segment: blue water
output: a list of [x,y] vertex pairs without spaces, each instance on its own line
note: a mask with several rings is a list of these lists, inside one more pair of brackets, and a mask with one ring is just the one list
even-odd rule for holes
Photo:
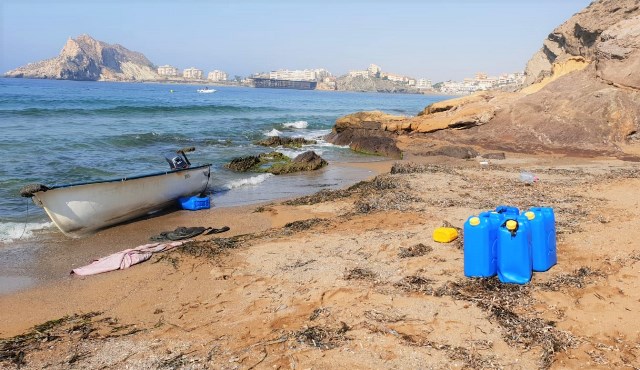
[[29,229],[48,221],[43,211],[21,198],[17,191],[27,183],[57,184],[114,178],[169,169],[163,155],[185,146],[194,146],[198,149],[188,157],[195,163],[212,163],[213,175],[210,185],[215,205],[233,205],[314,191],[313,187],[338,186],[342,184],[346,173],[327,170],[320,174],[305,174],[286,176],[270,176],[247,173],[239,174],[224,169],[223,165],[235,157],[264,152],[271,149],[253,145],[254,141],[270,135],[299,136],[319,140],[318,144],[297,151],[285,150],[285,155],[294,156],[306,150],[314,150],[331,163],[371,161],[379,158],[354,153],[348,149],[328,144],[321,139],[327,134],[338,117],[361,110],[381,110],[391,114],[414,115],[430,103],[446,98],[438,96],[261,89],[215,86],[216,92],[212,94],[198,94],[196,85],[145,84],[12,79],[0,78],[0,154],[0,240],[9,240],[15,232],[24,230],[25,219],[29,222]]

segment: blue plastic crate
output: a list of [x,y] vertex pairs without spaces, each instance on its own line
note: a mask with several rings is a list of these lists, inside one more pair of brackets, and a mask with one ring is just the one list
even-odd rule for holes
[[179,202],[182,208],[186,210],[193,210],[210,209],[210,201],[209,197],[204,197],[192,196],[190,197],[180,197]]

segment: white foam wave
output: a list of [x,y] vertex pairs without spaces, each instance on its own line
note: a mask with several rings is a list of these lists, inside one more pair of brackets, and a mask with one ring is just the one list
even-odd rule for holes
[[265,132],[265,136],[272,137],[278,136],[282,134],[282,132],[274,128],[270,131],[266,133]]
[[281,153],[292,159],[296,157],[305,152],[305,150],[293,150],[278,148],[277,152],[280,153]]
[[269,173],[265,173],[267,174],[262,174],[252,177],[244,179],[235,180],[228,183],[224,185],[224,189],[229,190],[244,186],[248,186],[260,184],[266,180],[270,177],[275,175]]
[[290,128],[303,129],[308,127],[308,123],[307,121],[299,120],[301,121],[289,122],[283,123],[283,127]]
[[49,228],[53,226],[53,222],[33,223],[27,223],[26,225],[23,223],[9,222],[4,223],[0,223],[0,241],[9,242],[21,238],[23,239],[32,237],[35,230],[40,230]]

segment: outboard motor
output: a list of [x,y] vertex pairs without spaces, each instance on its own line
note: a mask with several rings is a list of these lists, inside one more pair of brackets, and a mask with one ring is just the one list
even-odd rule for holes
[[176,151],[176,155],[172,153],[165,155],[165,159],[166,159],[170,166],[171,170],[182,169],[189,168],[191,164],[187,157],[185,153],[195,151],[195,147],[186,147],[188,148],[183,148]]

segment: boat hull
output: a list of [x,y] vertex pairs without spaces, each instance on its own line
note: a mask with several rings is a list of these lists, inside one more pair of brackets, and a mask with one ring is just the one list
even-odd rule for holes
[[103,228],[127,221],[164,208],[174,203],[177,198],[197,194],[206,190],[210,174],[210,164],[191,168],[115,180],[69,185],[57,187],[35,193],[33,198],[35,203],[42,206],[55,225],[67,236],[78,237],[89,234]]

